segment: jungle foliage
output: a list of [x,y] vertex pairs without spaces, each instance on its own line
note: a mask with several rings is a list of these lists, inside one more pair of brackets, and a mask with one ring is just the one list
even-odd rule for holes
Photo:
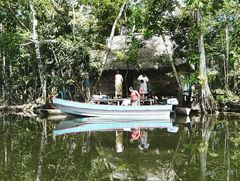
[[[235,95],[239,95],[240,75],[240,52],[238,39],[239,35],[239,6],[239,0],[190,0],[186,1],[174,0],[163,0],[159,1],[147,0],[118,0],[114,1],[106,0],[32,0],[28,1],[22,0],[0,0],[0,66],[1,70],[0,87],[0,96],[1,104],[10,105],[32,102],[39,99],[42,101],[55,90],[69,90],[71,98],[86,101],[89,97],[86,90],[86,85],[91,81],[90,94],[97,93],[98,82],[105,65],[105,59],[109,52],[108,41],[111,41],[111,35],[127,35],[133,39],[135,34],[142,34],[146,40],[154,35],[163,36],[170,36],[174,44],[174,54],[167,59],[174,61],[180,59],[185,60],[195,68],[192,73],[190,81],[201,86],[203,91],[208,83],[211,91],[204,96],[208,99],[215,90],[231,91]],[[136,61],[138,46],[134,40],[125,53],[120,52],[114,53],[122,55],[118,61]],[[203,41],[199,44],[201,37]],[[199,68],[200,64],[204,67]],[[202,51],[199,50],[202,45]]]

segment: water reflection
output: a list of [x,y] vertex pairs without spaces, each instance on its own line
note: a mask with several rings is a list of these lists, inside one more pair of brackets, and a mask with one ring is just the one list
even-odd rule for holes
[[166,119],[167,118],[161,119],[152,119],[148,120],[142,119],[133,119],[135,118],[121,120],[110,118],[112,119],[93,118],[67,118],[59,123],[53,131],[53,136],[55,137],[60,135],[73,134],[87,132],[90,134],[92,132],[115,131],[116,141],[116,153],[122,153],[125,147],[123,141],[123,137],[126,133],[126,135],[131,134],[130,143],[137,142],[139,150],[146,151],[149,147],[148,136],[148,132],[157,129],[166,129],[170,133],[176,133],[178,130],[178,126],[172,122],[170,118]]
[[[196,117],[181,117],[177,116],[175,120],[149,120],[133,121],[121,120],[115,121],[105,120],[100,122],[96,119],[91,120],[87,119],[81,120],[76,119],[66,120],[60,122],[50,121],[47,119],[30,119],[19,117],[6,116],[0,118],[0,180],[41,180],[156,180],[227,180],[239,180],[240,157],[239,152],[240,139],[239,134],[240,130],[239,119],[217,118],[208,116]],[[53,140],[53,132],[57,140]],[[131,143],[131,138],[135,138]]]
[[200,155],[201,173],[201,181],[204,181],[208,179],[206,179],[207,165],[207,158],[209,143],[210,137],[214,128],[215,122],[217,120],[213,118],[215,117],[206,117],[205,114],[202,118],[202,125],[203,127],[201,136],[202,138],[200,151]]
[[41,139],[39,153],[38,166],[37,171],[37,175],[36,180],[39,181],[41,180],[43,167],[43,155],[45,147],[45,146],[47,143],[47,124],[46,119],[42,119],[41,124],[42,122],[42,127],[43,127]]
[[145,129],[133,129],[131,133],[131,137],[130,142],[133,143],[133,141],[139,140],[139,143],[138,148],[141,150],[147,150],[149,146],[148,139],[148,133],[147,131],[149,130]]
[[123,131],[119,130],[117,131],[116,132],[116,152],[119,153],[123,152],[124,148],[123,141]]
[[109,131],[122,130],[126,131],[131,130],[131,128],[165,128],[174,129],[175,126],[173,124],[170,120],[170,118],[168,119],[152,119],[148,120],[130,119],[123,120],[115,119],[106,119],[98,118],[92,117],[94,118],[76,118],[70,119],[68,118],[63,121],[61,121],[53,131],[54,136],[55,135],[61,135],[65,134],[78,133],[92,131]]

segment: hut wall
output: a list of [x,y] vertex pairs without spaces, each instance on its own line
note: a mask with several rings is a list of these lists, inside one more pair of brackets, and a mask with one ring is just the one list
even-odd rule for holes
[[[131,85],[135,88],[133,89],[138,89],[138,83],[137,79],[140,74],[145,74],[149,79],[150,85],[153,95],[157,96],[160,98],[163,96],[172,96],[176,97],[178,93],[178,86],[176,81],[174,77],[171,77],[166,75],[166,71],[158,70],[139,71],[131,70],[128,71],[124,70],[120,71],[124,79],[123,88],[123,97],[128,97],[129,93],[128,89]],[[114,87],[115,81],[114,83],[114,78],[116,71],[110,70],[103,72],[100,82],[100,93],[105,95],[114,96],[115,89]]]

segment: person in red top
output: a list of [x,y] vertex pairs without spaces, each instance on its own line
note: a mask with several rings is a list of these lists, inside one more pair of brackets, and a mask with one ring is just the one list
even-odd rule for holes
[[135,106],[138,105],[140,105],[140,100],[139,102],[140,98],[140,93],[139,95],[138,91],[135,90],[131,87],[130,86],[129,90],[131,94],[131,104]]

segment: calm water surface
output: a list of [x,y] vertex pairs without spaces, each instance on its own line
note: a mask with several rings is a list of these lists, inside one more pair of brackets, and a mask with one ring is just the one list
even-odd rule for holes
[[[240,166],[239,162],[240,156],[240,118],[228,117],[221,116],[217,118],[208,116],[202,117],[191,117],[177,116],[174,123],[162,120],[158,121],[152,120],[147,123],[143,120],[138,124],[133,121],[129,122],[124,120],[119,123],[114,123],[109,120],[101,120],[102,124],[95,120],[90,124],[88,119],[82,124],[79,119],[59,121],[43,118],[27,118],[9,115],[1,116],[0,117],[0,165],[0,180],[102,180],[146,180],[181,181],[186,180],[193,181],[197,180],[204,181],[211,180],[215,181],[240,180]],[[104,130],[107,126],[109,130]]]

